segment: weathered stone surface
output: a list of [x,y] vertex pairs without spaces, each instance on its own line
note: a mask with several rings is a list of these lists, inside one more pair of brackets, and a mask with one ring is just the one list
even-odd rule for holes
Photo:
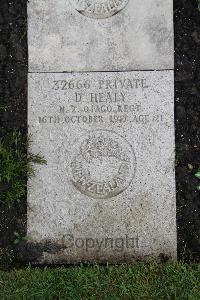
[[[29,31],[28,35],[29,43],[29,71],[34,72],[93,71],[154,70],[173,69],[173,0],[133,0],[82,1],[74,0],[31,0],[28,4],[28,15]],[[90,5],[88,9],[86,2]]]
[[34,261],[41,263],[70,263],[82,261],[113,262],[130,262],[136,259],[147,259],[161,256],[176,257],[176,228],[174,162],[174,136],[173,71],[137,71],[135,72],[115,72],[36,74],[29,74],[29,103],[28,112],[29,130],[33,140],[32,151],[41,153],[47,159],[47,166],[37,166],[38,171],[36,177],[29,182],[28,199],[28,234],[34,254]]

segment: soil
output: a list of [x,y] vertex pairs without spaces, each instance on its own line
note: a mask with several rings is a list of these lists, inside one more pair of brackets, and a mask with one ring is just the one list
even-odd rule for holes
[[200,217],[199,213],[200,209],[200,193],[196,188],[199,182],[194,175],[200,166],[200,58],[200,13],[197,9],[197,0],[174,0],[175,43],[175,112],[176,144],[176,174],[177,196],[177,214],[178,236],[178,249],[179,257],[185,255],[192,260],[199,260],[200,252]]
[[[15,129],[20,131],[26,138],[27,132],[27,48],[27,23],[26,0],[0,0],[0,137],[4,136]],[[16,259],[14,243],[13,243],[16,238],[13,232],[19,232],[22,236],[26,235],[26,199],[19,204],[16,204],[13,208],[9,209],[6,204],[0,203],[0,267],[9,268],[16,263]]]
[[[199,260],[200,252],[200,218],[199,214],[200,202],[200,192],[196,189],[199,182],[194,175],[200,166],[200,49],[200,13],[197,9],[197,4],[196,0],[174,0],[175,44],[175,117],[176,139],[176,173],[177,195],[177,215],[178,237],[178,254],[179,258],[186,258],[192,260]],[[6,135],[15,129],[20,130],[26,138],[27,132],[27,21],[26,4],[27,0],[1,0],[0,3],[0,137]],[[25,201],[15,205],[12,209],[8,209],[6,205],[0,203],[0,264],[7,268],[11,265],[16,264],[17,258],[14,243],[15,237],[14,232],[20,232],[21,235],[25,235],[26,229],[26,198]]]

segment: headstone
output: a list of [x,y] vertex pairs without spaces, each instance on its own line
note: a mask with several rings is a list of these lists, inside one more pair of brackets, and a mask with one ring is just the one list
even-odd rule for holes
[[174,167],[174,120],[173,45],[173,0],[107,0],[89,1],[79,0],[32,0],[28,5],[29,33],[29,84],[28,117],[29,131],[33,140],[32,151],[41,153],[47,161],[47,165],[38,166],[36,176],[28,182],[28,225],[27,234],[30,238],[29,243],[36,252],[35,263],[76,263],[81,261],[114,263],[153,259],[165,256],[172,259],[176,258],[176,209]]

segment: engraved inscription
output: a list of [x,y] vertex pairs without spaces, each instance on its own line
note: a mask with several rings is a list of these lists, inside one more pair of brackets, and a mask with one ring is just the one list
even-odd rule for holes
[[[150,88],[150,84],[146,78],[130,77],[112,78],[108,77],[95,79],[88,76],[84,79],[83,78],[77,79],[73,76],[67,79],[64,77],[58,78],[50,83],[50,87],[54,92],[55,97],[60,94],[63,100],[57,111],[49,113],[48,110],[45,115],[38,116],[39,124],[44,124],[53,126],[78,125],[90,126],[96,124],[101,125],[107,123],[112,124],[134,123],[134,125],[144,125],[151,123],[164,124],[165,118],[159,110],[159,108],[155,109],[150,113],[144,109],[148,90]],[[137,101],[137,94],[143,93],[143,98]]]
[[129,0],[71,0],[73,5],[78,12],[87,17],[99,19],[102,19],[110,17],[116,14],[124,8],[127,4]]
[[72,178],[71,180],[74,186],[82,193],[93,198],[100,199],[107,199],[116,196],[121,193],[130,185],[135,173],[136,161],[134,152],[131,145],[121,136],[112,131],[106,130],[97,130],[89,132],[86,136],[83,136],[75,146],[73,150],[74,154],[71,163]]

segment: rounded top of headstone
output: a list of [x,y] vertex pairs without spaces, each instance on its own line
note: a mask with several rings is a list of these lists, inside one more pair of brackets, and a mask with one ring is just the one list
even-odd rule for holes
[[91,18],[102,19],[110,17],[116,14],[120,11],[126,6],[129,1],[130,0],[71,0],[73,5],[78,12],[87,17]]

